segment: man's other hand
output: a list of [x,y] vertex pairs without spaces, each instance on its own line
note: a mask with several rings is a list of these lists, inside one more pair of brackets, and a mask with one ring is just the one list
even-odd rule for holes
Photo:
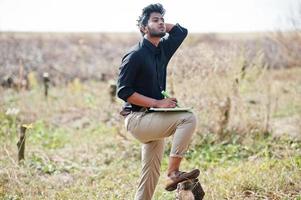
[[177,103],[177,99],[175,98],[164,98],[166,99],[158,100],[157,99],[156,107],[159,108],[172,108],[176,107]]

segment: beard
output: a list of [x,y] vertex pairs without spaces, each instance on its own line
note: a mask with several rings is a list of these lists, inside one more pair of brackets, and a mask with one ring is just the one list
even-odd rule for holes
[[156,31],[156,30],[149,27],[148,26],[150,36],[153,37],[160,37],[161,38],[165,36],[166,34],[166,32],[165,31],[161,32],[162,31]]

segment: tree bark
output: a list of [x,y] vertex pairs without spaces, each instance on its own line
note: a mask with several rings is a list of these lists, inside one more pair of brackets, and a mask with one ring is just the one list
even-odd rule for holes
[[25,146],[26,134],[26,130],[27,128],[25,126],[21,125],[20,130],[20,137],[18,143],[17,141],[18,153],[18,159],[19,163],[23,160],[25,159],[24,153],[25,151]]

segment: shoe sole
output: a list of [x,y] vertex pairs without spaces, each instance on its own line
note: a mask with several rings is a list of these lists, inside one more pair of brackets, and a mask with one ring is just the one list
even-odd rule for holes
[[[171,184],[165,187],[166,190],[168,191],[172,191],[176,190],[178,183],[180,183],[186,180],[197,178],[199,176],[200,172],[198,169],[197,169],[187,173],[190,175],[184,176],[180,179],[178,181],[174,182]],[[188,173],[192,173],[190,174]]]

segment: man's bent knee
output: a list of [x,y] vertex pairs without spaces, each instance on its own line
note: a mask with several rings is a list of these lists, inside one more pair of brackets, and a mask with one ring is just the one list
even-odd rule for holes
[[185,116],[184,115],[184,119],[186,123],[190,123],[193,127],[196,127],[197,122],[197,118],[195,114],[191,112],[187,112]]

